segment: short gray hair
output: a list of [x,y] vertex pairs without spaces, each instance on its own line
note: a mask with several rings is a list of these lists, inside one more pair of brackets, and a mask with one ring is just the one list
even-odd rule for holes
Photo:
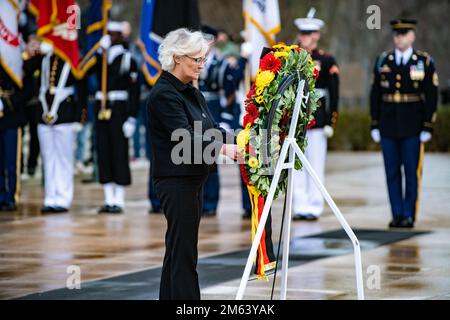
[[174,56],[192,55],[201,52],[203,55],[206,54],[209,48],[208,42],[200,31],[190,31],[185,28],[181,28],[168,33],[167,35],[163,40],[158,50],[159,56],[159,61],[160,61],[162,70],[170,71],[175,67]]

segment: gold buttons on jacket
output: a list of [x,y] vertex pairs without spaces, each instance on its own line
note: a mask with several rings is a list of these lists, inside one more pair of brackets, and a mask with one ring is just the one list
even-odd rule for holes
[[400,82],[396,82],[395,87],[399,89],[401,86]]
[[396,80],[401,80],[401,75],[400,74],[396,74]]
[[58,65],[58,57],[55,55],[52,66],[50,76],[50,81],[49,85],[52,86],[56,85],[55,84],[56,78],[56,73]]

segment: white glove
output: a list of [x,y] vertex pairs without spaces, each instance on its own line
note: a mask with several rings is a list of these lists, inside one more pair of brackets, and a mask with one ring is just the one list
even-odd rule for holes
[[432,135],[431,133],[426,131],[422,131],[420,134],[420,141],[423,143],[425,143],[432,139]]
[[78,122],[74,122],[73,125],[73,129],[76,134],[78,134],[83,129],[83,125],[82,124]]
[[3,112],[4,108],[4,105],[0,97],[0,112]]
[[334,134],[334,130],[331,126],[327,125],[325,125],[323,129],[323,131],[324,135],[328,138],[331,138]]
[[40,45],[40,50],[41,54],[45,55],[49,54],[53,52],[53,46],[49,44],[46,42],[41,42]]
[[124,123],[122,127],[123,132],[125,137],[127,138],[131,138],[133,135],[135,131],[136,127],[136,119],[133,117],[128,117],[128,118]]
[[253,50],[252,44],[249,42],[245,42],[241,44],[241,56],[245,57],[243,58],[248,58],[251,54]]
[[376,143],[380,143],[381,139],[381,137],[379,129],[372,129],[371,132],[371,136],[374,142]]
[[100,46],[105,50],[109,49],[111,45],[111,38],[109,34],[105,34],[107,35],[103,35],[99,42]]

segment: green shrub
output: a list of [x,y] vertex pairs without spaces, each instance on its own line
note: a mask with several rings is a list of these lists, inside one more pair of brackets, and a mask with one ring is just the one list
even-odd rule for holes
[[371,121],[367,111],[360,109],[344,109],[339,114],[337,125],[333,138],[329,140],[329,150],[349,150],[353,151],[374,150],[377,148],[376,144],[372,142],[370,134],[370,125]]
[[450,105],[447,105],[440,108],[437,113],[437,117],[436,121],[432,140],[426,144],[426,150],[429,151],[450,152]]

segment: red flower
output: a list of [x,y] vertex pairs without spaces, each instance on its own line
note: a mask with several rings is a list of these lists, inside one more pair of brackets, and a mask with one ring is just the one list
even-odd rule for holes
[[298,52],[302,51],[302,48],[300,47],[298,47],[294,49]]
[[249,99],[253,98],[251,97],[256,94],[256,91],[253,89],[251,89],[247,94],[247,98]]
[[254,104],[253,103],[249,103],[245,108],[246,112],[246,114],[244,117],[244,124],[243,122],[244,127],[244,129],[249,122],[252,125],[259,115],[258,107]]
[[307,129],[310,129],[315,126],[316,122],[314,118],[307,126]]
[[316,68],[313,69],[315,75],[314,77],[316,80],[319,76],[319,70]]
[[265,55],[260,61],[260,67],[262,71],[271,71],[275,74],[277,74],[277,73],[281,67],[282,61],[281,63],[281,59],[275,57],[273,53],[271,52]]

